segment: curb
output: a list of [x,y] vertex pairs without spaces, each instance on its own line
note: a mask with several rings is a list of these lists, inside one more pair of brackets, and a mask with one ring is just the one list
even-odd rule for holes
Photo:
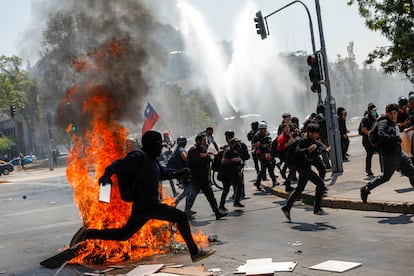
[[[393,213],[397,213],[414,214],[414,203],[410,202],[377,201],[371,201],[364,203],[360,200],[346,198],[342,198],[332,197],[327,196],[322,198],[321,206],[324,207],[340,209],[346,209],[368,211],[375,211]],[[262,184],[261,186],[265,191],[282,198],[288,198],[290,193],[284,191],[284,190],[277,187],[273,187],[266,186]],[[304,194],[302,192],[301,198],[302,202],[309,205],[313,205],[314,199],[314,195]]]

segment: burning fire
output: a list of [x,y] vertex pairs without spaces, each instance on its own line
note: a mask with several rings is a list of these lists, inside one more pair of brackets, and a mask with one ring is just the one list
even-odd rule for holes
[[[122,201],[117,185],[116,178],[113,178],[114,184],[111,191],[111,199],[109,204],[98,201],[99,189],[98,179],[103,173],[105,168],[115,160],[125,156],[127,129],[120,124],[113,116],[118,109],[122,108],[121,104],[113,100],[102,84],[89,81],[84,84],[73,85],[67,92],[59,107],[61,111],[77,100],[82,99],[81,114],[72,114],[76,118],[89,118],[85,125],[84,119],[79,130],[72,134],[73,146],[67,168],[67,177],[74,190],[74,198],[85,226],[87,228],[101,229],[122,227],[128,219],[131,209],[131,204]],[[129,259],[138,260],[151,255],[171,252],[171,242],[185,242],[179,233],[172,231],[172,225],[164,221],[151,220],[127,241],[123,242],[96,240],[87,240],[80,253],[71,263],[114,263]],[[110,70],[110,66],[103,66],[107,59],[114,63],[120,54],[128,48],[128,40],[113,40],[108,46],[91,54],[79,57],[72,62],[72,66],[77,74],[87,75],[90,80],[92,76],[99,74],[99,70]],[[193,237],[202,246],[207,243],[207,236],[200,232]],[[172,204],[175,200],[162,193],[165,203]],[[73,126],[69,125],[67,131],[71,132]]]

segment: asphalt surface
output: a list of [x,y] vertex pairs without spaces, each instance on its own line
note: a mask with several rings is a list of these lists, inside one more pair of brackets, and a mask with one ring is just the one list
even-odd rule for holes
[[[360,188],[366,184],[369,179],[365,173],[365,152],[359,151],[355,151],[351,153],[349,162],[343,163],[343,173],[327,173],[325,181],[328,191],[322,202],[322,206],[333,208],[373,211],[379,211],[395,213],[403,213],[414,214],[414,188],[411,186],[407,177],[403,176],[396,171],[390,181],[383,184],[372,190],[367,203],[363,203],[360,197]],[[289,194],[285,190],[283,185],[272,187],[270,182],[263,182],[262,187],[273,194],[283,198],[287,198]],[[314,199],[315,187],[312,183],[308,183],[302,197],[303,201],[312,205]],[[380,174],[379,160],[378,155],[374,155],[373,162],[373,171],[376,176]]]
[[[351,161],[344,164],[344,173],[340,175],[327,175],[328,194],[324,199],[325,206],[330,198],[337,204],[342,201],[352,202],[342,207],[326,207],[329,216],[313,216],[308,196],[312,197],[314,190],[313,184],[309,183],[303,197],[308,204],[297,202],[291,212],[292,223],[287,222],[280,210],[285,201],[284,185],[270,189],[267,182],[263,182],[264,191],[256,191],[252,181],[256,175],[250,163],[246,171],[246,192],[248,198],[242,201],[246,208],[234,208],[229,200],[226,206],[231,212],[223,220],[216,221],[203,195],[198,196],[194,209],[197,213],[192,224],[195,229],[203,229],[204,233],[218,239],[209,245],[217,249],[217,253],[200,263],[192,264],[187,252],[157,256],[137,262],[125,262],[119,264],[127,266],[127,270],[117,270],[114,274],[126,273],[133,265],[147,263],[181,263],[185,265],[199,265],[203,263],[206,268],[220,268],[223,275],[233,275],[233,271],[250,259],[271,257],[275,261],[294,261],[298,262],[294,272],[277,274],[282,275],[332,275],[328,272],[310,270],[309,267],[327,260],[337,260],[363,263],[361,267],[342,273],[346,275],[414,275],[414,266],[411,259],[413,255],[412,215],[399,212],[397,206],[377,212],[370,211],[369,206],[393,202],[397,205],[412,203],[413,190],[406,177],[401,177],[397,172],[391,180],[372,191],[367,204],[362,204],[359,195],[359,189],[365,182],[363,153],[357,138],[351,141]],[[83,275],[83,273],[108,268],[108,266],[67,265],[61,270],[51,270],[38,265],[41,261],[57,253],[59,249],[68,244],[72,236],[82,223],[73,200],[72,190],[66,181],[65,168],[60,167],[51,172],[46,168],[14,172],[10,175],[0,177],[0,265],[0,275]],[[379,173],[378,159],[375,155],[373,172]],[[222,191],[215,188],[215,195],[218,200]],[[179,203],[178,208],[183,209],[185,203]],[[164,183],[164,187],[168,188],[168,183]]]

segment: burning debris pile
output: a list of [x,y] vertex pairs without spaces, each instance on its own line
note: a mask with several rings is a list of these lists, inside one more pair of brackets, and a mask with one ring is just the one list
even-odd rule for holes
[[[71,1],[68,14],[73,14],[74,20],[81,18],[89,23],[84,29],[78,28],[74,36],[75,42],[91,43],[83,48],[94,49],[77,55],[73,48],[67,54],[73,55],[70,66],[73,83],[59,103],[57,114],[57,123],[68,127],[68,132],[72,133],[73,145],[67,171],[67,177],[74,190],[74,198],[86,228],[102,229],[107,228],[119,228],[124,225],[130,215],[131,205],[121,200],[116,181],[113,186],[110,205],[98,201],[99,188],[98,179],[107,165],[125,155],[126,141],[128,130],[123,126],[124,122],[137,123],[140,119],[142,100],[150,89],[145,72],[150,66],[150,61],[157,52],[156,47],[151,42],[149,35],[152,20],[148,11],[135,1],[112,2],[82,1]],[[173,226],[165,222],[151,220],[128,241],[122,242],[96,240],[86,241],[77,256],[71,261],[77,263],[113,263],[128,259],[141,259],[150,255],[167,253],[173,250],[171,246],[176,242],[183,242],[182,237],[173,231]],[[207,237],[201,233],[195,239],[199,242],[207,242]],[[136,32],[131,32],[131,28],[136,28]],[[86,36],[94,33],[95,37]]]

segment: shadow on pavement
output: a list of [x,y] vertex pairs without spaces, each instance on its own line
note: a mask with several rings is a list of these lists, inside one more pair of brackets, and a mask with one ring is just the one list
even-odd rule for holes
[[381,219],[377,222],[383,224],[399,225],[404,224],[408,224],[413,223],[412,218],[414,215],[410,214],[402,214],[395,217],[393,216],[367,216],[367,218]]

